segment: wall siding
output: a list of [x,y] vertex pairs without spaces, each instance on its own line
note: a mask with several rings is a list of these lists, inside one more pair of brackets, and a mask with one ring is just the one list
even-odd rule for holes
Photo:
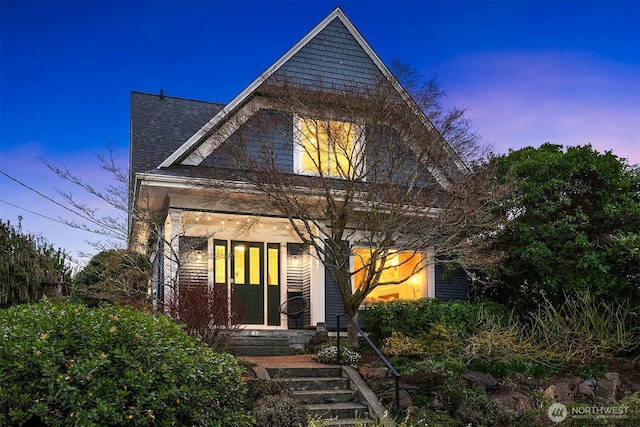
[[467,286],[468,280],[466,273],[462,270],[458,270],[450,281],[443,279],[444,267],[441,265],[436,265],[435,278],[436,282],[435,286],[435,298],[441,300],[468,300]]
[[285,79],[301,85],[314,87],[321,83],[325,88],[336,87],[341,87],[345,85],[353,86],[354,84],[372,87],[382,76],[380,70],[358,43],[340,20],[336,18],[283,65],[273,76],[277,79]]

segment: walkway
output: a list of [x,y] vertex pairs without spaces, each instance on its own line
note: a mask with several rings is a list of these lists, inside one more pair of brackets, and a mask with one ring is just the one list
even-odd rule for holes
[[275,356],[239,356],[239,358],[254,364],[259,367],[266,368],[300,368],[327,367],[328,365],[312,360],[313,354],[301,354],[297,355]]

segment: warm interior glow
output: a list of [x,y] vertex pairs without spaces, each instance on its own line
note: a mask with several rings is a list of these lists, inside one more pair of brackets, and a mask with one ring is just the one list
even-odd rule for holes
[[300,118],[298,123],[301,137],[302,160],[301,164],[302,172],[317,174],[321,173],[333,176],[346,177],[352,177],[356,166],[355,155],[356,142],[360,131],[360,127],[350,122],[306,119]]
[[239,245],[234,247],[234,279],[236,285],[245,284],[245,267],[244,246]]
[[215,244],[215,262],[214,266],[215,274],[215,283],[222,284],[226,284],[226,245],[219,245]]
[[267,259],[268,267],[268,285],[273,286],[277,286],[279,283],[279,249],[274,247],[269,247],[267,253],[268,261]]
[[[426,269],[421,269],[420,267],[424,261],[424,254],[408,251],[404,251],[390,253],[385,262],[385,267],[380,276],[379,283],[392,282],[400,282],[396,284],[379,285],[366,297],[365,302],[387,301],[396,299],[413,300],[427,296],[427,278]],[[356,248],[354,251],[355,255],[354,260],[354,271],[357,271],[370,262],[371,258],[371,250],[364,248]],[[367,272],[363,270],[355,274],[353,278],[354,287],[359,287]]]

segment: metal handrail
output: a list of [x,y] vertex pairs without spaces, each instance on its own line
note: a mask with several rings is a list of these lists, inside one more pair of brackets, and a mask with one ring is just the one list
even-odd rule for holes
[[337,323],[337,336],[336,340],[337,346],[337,360],[338,364],[341,364],[340,337],[340,317],[344,316],[353,327],[360,333],[367,343],[376,353],[382,361],[393,374],[395,381],[395,403],[396,415],[400,414],[399,381],[400,375],[378,348],[370,339],[350,316],[344,313],[336,315]]

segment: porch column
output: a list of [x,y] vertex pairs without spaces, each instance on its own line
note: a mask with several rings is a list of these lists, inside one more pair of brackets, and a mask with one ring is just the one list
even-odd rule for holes
[[180,218],[181,211],[174,209],[169,209],[165,225],[165,240],[164,263],[165,309],[166,314],[176,302],[179,261],[178,259],[179,255]]
[[427,252],[428,265],[427,268],[427,298],[435,298],[436,274],[435,275],[436,268],[435,249],[434,247],[430,247]]
[[309,253],[310,269],[310,281],[310,322],[313,327],[319,323],[327,323],[325,305],[325,265],[319,260],[318,256],[313,256]]

